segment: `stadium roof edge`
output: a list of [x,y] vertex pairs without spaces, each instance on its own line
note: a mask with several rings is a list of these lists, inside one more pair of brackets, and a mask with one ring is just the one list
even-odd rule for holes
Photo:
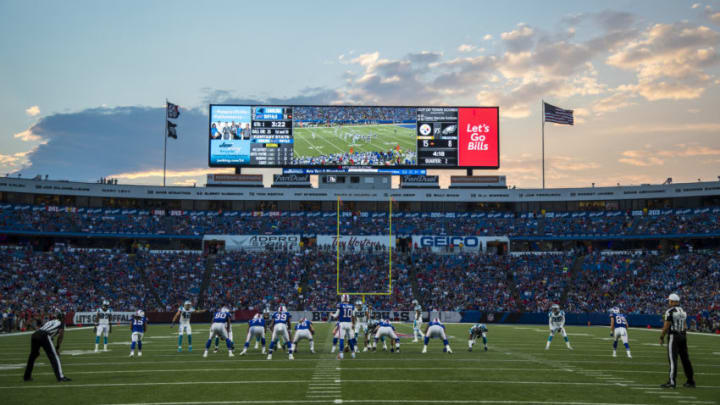
[[159,186],[91,183],[67,181],[40,180],[5,177],[0,179],[0,192],[114,198],[160,199],[171,200],[276,200],[303,201],[334,201],[339,197],[347,201],[385,201],[390,197],[397,201],[514,202],[543,201],[579,201],[675,198],[720,195],[720,181],[630,186],[570,188],[486,189],[405,189],[375,190],[355,189],[351,187],[334,189],[285,189],[258,187],[211,187]]

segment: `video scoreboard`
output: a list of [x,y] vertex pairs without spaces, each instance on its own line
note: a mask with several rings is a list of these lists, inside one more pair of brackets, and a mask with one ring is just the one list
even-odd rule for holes
[[209,166],[277,167],[290,168],[341,168],[356,167],[379,168],[484,168],[495,169],[499,167],[499,107],[460,107],[340,106],[235,105],[210,105],[209,140]]

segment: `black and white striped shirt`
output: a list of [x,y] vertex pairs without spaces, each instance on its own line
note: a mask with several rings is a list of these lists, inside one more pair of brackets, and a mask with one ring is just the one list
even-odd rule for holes
[[63,324],[60,320],[54,319],[56,320],[51,320],[45,323],[39,330],[46,332],[50,337],[54,337],[58,334],[61,329],[65,329]]
[[685,333],[686,329],[686,323],[687,315],[683,309],[679,306],[675,306],[670,308],[666,311],[664,316],[664,320],[670,322],[670,333]]

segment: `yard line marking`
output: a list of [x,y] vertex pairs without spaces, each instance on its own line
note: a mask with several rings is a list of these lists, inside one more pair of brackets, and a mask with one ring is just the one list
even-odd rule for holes
[[[2,390],[14,389],[63,388],[88,388],[113,387],[167,385],[169,386],[186,384],[187,385],[240,385],[263,384],[291,383],[308,384],[311,380],[259,380],[257,381],[186,381],[172,382],[122,383],[68,384],[40,385],[0,386]],[[389,384],[402,383],[425,384],[478,384],[485,383],[514,385],[512,384],[527,385],[533,384],[544,385],[556,385],[561,386],[565,385],[576,386],[607,386],[607,382],[575,382],[531,381],[484,380],[342,380],[334,380],[347,384]],[[699,388],[708,389],[720,389],[720,386],[698,386]],[[632,386],[644,386],[641,384],[635,384]],[[650,385],[646,384],[648,390]]]
[[[243,373],[247,372],[264,371],[272,372],[277,371],[303,371],[296,368],[280,367],[254,368],[226,368],[221,368],[152,369],[124,370],[109,370],[81,371],[73,372],[73,374],[130,374],[150,372],[161,373],[176,373],[192,371],[204,372],[208,371],[238,372]],[[488,370],[484,367],[354,367],[342,369],[347,372],[352,372],[382,370],[415,371],[425,371],[432,370],[436,371],[449,370]],[[668,374],[664,371],[636,370],[605,370],[612,373],[649,374]],[[493,371],[535,371],[535,368],[493,368]],[[26,365],[17,363],[6,367],[6,365],[0,365],[0,370],[21,369]],[[578,373],[591,377],[598,377],[604,375],[597,372],[581,372]],[[699,373],[694,374],[701,375],[718,376],[720,373]],[[53,375],[53,372],[38,372],[33,375]],[[16,374],[4,373],[0,377],[16,377]],[[318,379],[334,379],[335,375],[328,375]],[[561,371],[572,372],[577,372],[577,370],[565,369],[557,369]],[[627,380],[614,377],[608,377],[608,379],[613,378],[625,381]],[[36,363],[36,365],[48,365],[43,363]],[[317,378],[313,375],[313,379]]]
[[[106,405],[202,405],[206,404],[211,405],[225,405],[234,404],[241,405],[245,404],[249,405],[254,404],[281,404],[304,403],[325,403],[346,404],[369,403],[386,403],[390,404],[413,403],[423,403],[436,404],[440,403],[449,404],[507,404],[516,405],[525,404],[530,405],[535,404],[574,405],[655,405],[644,403],[634,403],[630,404],[624,403],[584,402],[534,401],[512,400],[424,400],[420,399],[406,400],[363,399],[361,400],[338,400],[334,401],[322,400],[254,400],[220,401],[184,402],[146,402],[115,404],[103,404]],[[704,403],[713,403],[711,402],[701,402]]]

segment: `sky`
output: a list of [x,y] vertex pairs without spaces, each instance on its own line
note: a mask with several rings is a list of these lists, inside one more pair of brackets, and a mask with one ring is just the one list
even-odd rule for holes
[[305,104],[438,105],[500,106],[501,169],[480,173],[506,175],[508,184],[522,187],[541,186],[541,100],[575,111],[575,126],[545,125],[546,182],[548,187],[659,183],[672,176],[674,182],[720,179],[720,1],[642,0],[591,2],[565,1],[377,1],[347,2],[127,1],[123,2],[0,0],[0,172],[29,177],[48,174],[51,179],[90,181],[109,176],[127,184],[162,184],[165,99],[181,105],[177,140],[168,140],[168,185],[204,184],[205,174],[223,171],[207,167],[208,104],[239,102]]

